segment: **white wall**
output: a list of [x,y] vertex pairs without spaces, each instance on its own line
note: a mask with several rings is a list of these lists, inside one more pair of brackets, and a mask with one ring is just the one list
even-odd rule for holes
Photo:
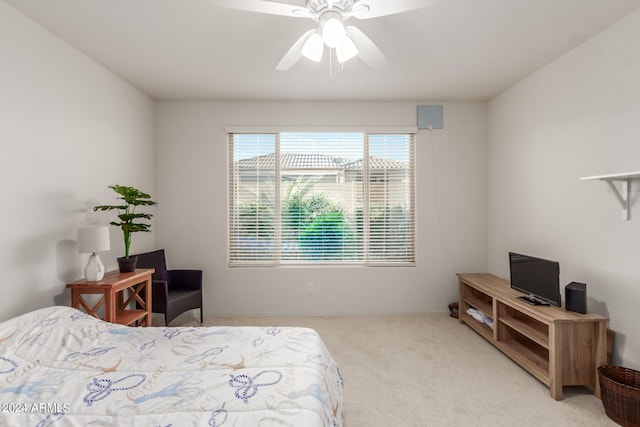
[[[95,203],[116,201],[107,186],[111,184],[134,185],[154,194],[153,104],[150,99],[82,54],[67,45],[0,0],[0,142],[2,149],[0,156],[0,180],[2,191],[2,207],[0,211],[0,269],[2,276],[0,283],[0,321],[29,310],[54,304],[68,304],[69,298],[65,283],[82,277],[81,268],[87,257],[76,252],[76,227],[89,225],[89,220],[105,220],[86,214]],[[112,235],[112,252],[102,256],[108,267],[115,268],[114,258],[122,254],[120,235],[114,231]],[[134,239],[134,245],[146,248],[153,245],[153,235]]]
[[[486,103],[444,103],[445,130],[419,131],[417,139],[417,267],[411,268],[227,268],[227,140],[223,128],[228,125],[333,126],[416,126],[416,103],[288,103],[178,102],[158,102],[156,110],[158,200],[161,206],[157,219],[156,243],[166,248],[169,268],[190,267],[204,269],[205,293],[204,309],[206,314],[373,314],[447,311],[447,304],[456,299],[457,289],[456,271],[486,271]],[[307,294],[307,282],[314,282],[315,293]]]
[[579,181],[580,177],[640,170],[640,52],[637,42],[640,38],[640,10],[636,12],[519,83],[489,103],[488,145],[489,193],[488,228],[489,238],[488,265],[491,272],[508,279],[507,251],[513,250],[558,260],[561,271],[561,287],[572,281],[587,282],[588,310],[610,316],[610,328],[616,331],[615,362],[636,368],[640,368],[640,335],[637,315],[640,302],[640,224],[639,181],[632,182],[632,220],[621,221],[621,208],[607,184],[596,181]]

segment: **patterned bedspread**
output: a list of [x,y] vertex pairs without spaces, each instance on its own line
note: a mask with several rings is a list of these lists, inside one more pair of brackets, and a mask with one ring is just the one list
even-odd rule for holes
[[294,427],[343,426],[342,379],[339,370],[318,334],[313,329],[244,327],[132,328],[101,321],[72,308],[55,306],[35,311],[0,324],[0,426],[182,426],[290,426]]

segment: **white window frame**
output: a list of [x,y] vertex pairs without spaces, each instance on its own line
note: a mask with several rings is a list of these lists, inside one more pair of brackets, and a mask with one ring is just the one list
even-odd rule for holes
[[[415,267],[416,263],[417,230],[416,217],[416,141],[417,127],[279,127],[261,127],[229,126],[224,128],[227,135],[228,161],[228,206],[227,210],[228,228],[227,258],[229,267],[310,267],[327,266],[338,267],[345,266],[390,267]],[[274,158],[280,160],[280,134],[290,132],[317,133],[365,133],[365,141],[368,142],[368,135],[384,135],[397,134],[410,135],[412,139],[410,172],[411,180],[410,187],[411,199],[410,208],[412,219],[412,251],[413,259],[409,261],[393,262],[369,261],[369,213],[363,216],[363,240],[364,260],[355,262],[350,261],[296,262],[282,261],[280,256],[281,236],[281,218],[280,209],[276,209],[275,222],[276,231],[274,240],[275,254],[273,262],[239,261],[231,261],[231,241],[233,233],[233,216],[231,210],[233,206],[233,192],[232,188],[233,168],[233,151],[230,143],[232,134],[270,134],[275,135],[276,143]],[[370,209],[369,200],[369,144],[364,142],[363,175],[363,192],[366,196],[364,208],[367,213]],[[275,206],[280,206],[280,184],[281,178],[280,161],[275,161],[275,198],[274,202]]]

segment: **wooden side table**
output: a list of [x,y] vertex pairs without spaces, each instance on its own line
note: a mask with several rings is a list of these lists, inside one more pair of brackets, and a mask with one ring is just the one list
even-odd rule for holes
[[[156,271],[153,269],[137,269],[133,273],[121,273],[116,270],[105,273],[104,278],[96,282],[89,282],[84,279],[65,285],[71,289],[71,306],[78,309],[82,309],[88,314],[108,322],[126,325],[152,326],[152,309],[151,305],[152,297],[152,274]],[[88,304],[82,296],[86,294],[102,295],[95,305]],[[103,306],[103,317],[99,316],[98,310]]]

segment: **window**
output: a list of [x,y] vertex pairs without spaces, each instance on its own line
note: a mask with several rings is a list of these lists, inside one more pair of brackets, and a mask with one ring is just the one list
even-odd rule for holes
[[229,134],[229,188],[230,192],[229,225],[229,266],[324,264],[411,265],[415,262],[414,166],[414,133],[391,134],[310,132],[252,133],[233,133]]

